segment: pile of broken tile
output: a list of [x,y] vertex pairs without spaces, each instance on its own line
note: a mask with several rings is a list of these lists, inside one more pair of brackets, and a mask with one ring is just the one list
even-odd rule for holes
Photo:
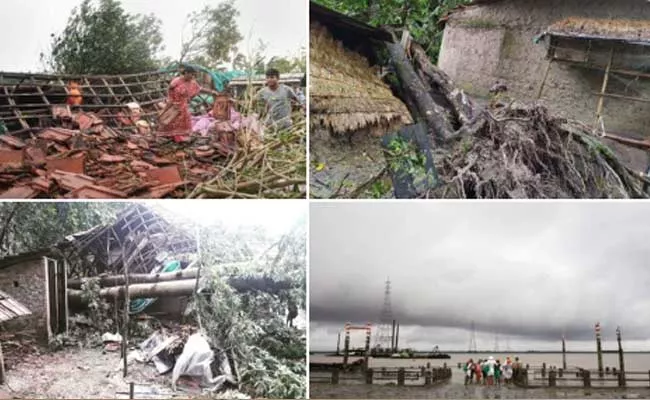
[[235,133],[224,133],[220,135],[191,135],[188,141],[177,143],[170,138],[151,133],[149,127],[133,124],[133,129],[114,129],[108,126],[95,114],[83,112],[72,113],[64,107],[54,106],[53,111],[55,127],[45,128],[27,138],[21,138],[7,134],[0,135],[0,198],[10,199],[43,198],[73,198],[97,199],[185,197],[196,185],[217,175],[226,157],[235,150]]

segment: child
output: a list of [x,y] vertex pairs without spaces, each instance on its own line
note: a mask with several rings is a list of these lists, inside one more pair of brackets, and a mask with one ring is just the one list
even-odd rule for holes
[[304,105],[294,91],[288,86],[279,83],[280,75],[278,70],[274,69],[269,69],[266,73],[266,87],[260,90],[255,97],[257,101],[262,100],[266,103],[267,109],[267,123],[277,129],[290,129],[292,124],[291,115],[291,101],[295,102],[304,107]]

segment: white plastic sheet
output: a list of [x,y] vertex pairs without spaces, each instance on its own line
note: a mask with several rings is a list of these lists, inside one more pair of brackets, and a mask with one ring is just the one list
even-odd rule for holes
[[221,367],[224,374],[216,378],[212,378],[212,372],[210,366],[215,358],[214,353],[204,336],[199,333],[195,333],[189,337],[183,348],[183,352],[176,361],[172,376],[172,388],[176,392],[176,383],[181,376],[188,376],[201,377],[203,383],[213,386],[211,390],[217,390],[227,381],[234,381],[230,373],[230,368],[225,369],[228,364],[226,360]]

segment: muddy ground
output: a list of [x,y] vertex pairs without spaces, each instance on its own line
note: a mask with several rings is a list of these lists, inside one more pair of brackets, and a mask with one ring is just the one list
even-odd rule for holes
[[129,398],[129,382],[135,382],[135,398],[187,397],[192,390],[187,388],[174,394],[171,389],[171,374],[160,376],[152,365],[147,365],[134,362],[130,365],[127,377],[123,379],[119,352],[105,352],[101,349],[87,349],[69,348],[61,351],[36,355],[29,355],[22,361],[7,372],[7,383],[0,386],[9,398]]
[[419,387],[413,386],[399,387],[391,385],[340,384],[336,385],[317,383],[310,383],[310,399],[329,399],[333,398],[350,399],[354,398],[377,399],[423,399],[427,398],[454,399],[464,398],[469,399],[573,399],[581,398],[600,399],[650,399],[650,388],[637,388],[624,390],[614,389],[593,389],[589,390],[579,389],[524,389],[513,387],[505,387],[465,386],[461,384],[451,383],[433,387]]

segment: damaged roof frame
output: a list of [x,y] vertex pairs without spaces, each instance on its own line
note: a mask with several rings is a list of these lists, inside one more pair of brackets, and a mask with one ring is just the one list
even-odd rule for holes
[[139,203],[128,208],[119,215],[116,222],[107,226],[98,226],[87,231],[68,236],[65,241],[57,245],[67,259],[88,260],[88,255],[92,255],[92,263],[97,270],[88,275],[86,266],[71,264],[70,276],[91,276],[106,272],[115,274],[123,272],[125,262],[129,263],[129,273],[148,273],[161,265],[167,255],[194,254],[197,250],[196,241],[182,230],[174,226],[150,208]]
[[65,104],[70,93],[69,86],[70,82],[75,82],[81,90],[82,104],[74,106],[81,110],[96,112],[102,119],[107,120],[112,127],[120,129],[118,124],[112,123],[122,118],[118,113],[128,111],[127,103],[136,102],[143,108],[142,118],[152,123],[158,114],[155,105],[166,98],[168,85],[173,77],[172,73],[156,71],[138,74],[118,75],[58,75],[0,72],[0,122],[4,122],[10,133],[29,132],[49,126],[47,122],[53,118],[51,106]]

